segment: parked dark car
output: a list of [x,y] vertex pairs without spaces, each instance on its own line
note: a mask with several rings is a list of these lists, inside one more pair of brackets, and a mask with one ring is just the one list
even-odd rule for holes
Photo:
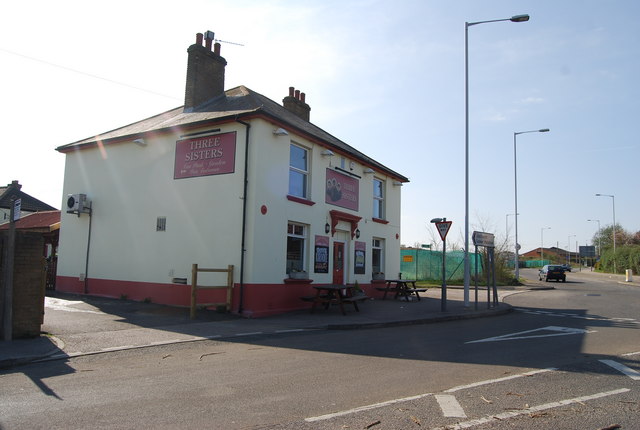
[[570,272],[571,272],[571,266],[568,264],[563,264],[562,267],[565,271]]
[[566,276],[565,271],[561,265],[544,265],[539,271],[539,280],[543,280],[543,279],[547,282],[554,279],[558,282],[559,281],[566,282]]

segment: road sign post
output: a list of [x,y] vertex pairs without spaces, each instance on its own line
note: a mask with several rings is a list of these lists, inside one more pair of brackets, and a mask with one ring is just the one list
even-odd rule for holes
[[[476,252],[476,265],[475,296],[476,301],[475,306],[477,310],[478,300],[478,288],[477,265],[477,247],[483,247],[487,248],[487,261],[488,263],[486,268],[487,278],[487,307],[497,306],[499,304],[497,290],[495,273],[494,242],[494,234],[484,232],[474,231],[472,237]],[[492,284],[493,294],[493,304],[491,300],[491,295],[490,282]],[[492,277],[492,282],[491,281],[489,277]]]
[[446,311],[447,294],[446,287],[446,237],[453,221],[446,221],[446,217],[444,219],[440,221],[435,223],[441,238],[443,242],[443,250],[442,273],[441,302],[441,311]]

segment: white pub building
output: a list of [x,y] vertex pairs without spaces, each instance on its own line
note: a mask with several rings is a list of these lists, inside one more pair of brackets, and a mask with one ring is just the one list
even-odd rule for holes
[[[99,135],[56,148],[66,155],[64,186],[65,203],[62,213],[56,290],[182,306],[190,306],[192,265],[207,268],[232,268],[231,311],[247,317],[265,316],[309,307],[300,297],[314,294],[311,285],[358,283],[370,296],[376,296],[374,277],[397,277],[400,266],[400,227],[401,185],[409,180],[309,122],[310,108],[303,94],[291,87],[281,105],[243,86],[224,91],[225,61],[211,32],[196,35],[196,43],[189,47],[184,106]],[[199,291],[198,302],[224,302],[225,290]],[[218,274],[201,275],[205,285],[223,283]]]

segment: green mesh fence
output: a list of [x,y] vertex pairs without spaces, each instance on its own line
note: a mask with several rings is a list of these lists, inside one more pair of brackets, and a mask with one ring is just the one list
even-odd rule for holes
[[[519,267],[522,268],[534,268],[541,267],[545,265],[552,264],[550,260],[519,260]],[[509,268],[513,269],[514,267],[514,261],[511,260],[506,263]]]
[[538,267],[542,267],[545,265],[551,264],[549,260],[527,260],[520,263],[520,267],[533,268]]
[[[401,252],[401,263],[400,267],[402,278],[408,279],[425,280],[442,280],[442,252],[419,249],[403,249]],[[446,253],[446,279],[463,279],[464,275],[464,251],[451,251]],[[475,271],[475,253],[469,253],[470,272],[473,277]],[[482,277],[482,257],[477,253],[478,273]]]

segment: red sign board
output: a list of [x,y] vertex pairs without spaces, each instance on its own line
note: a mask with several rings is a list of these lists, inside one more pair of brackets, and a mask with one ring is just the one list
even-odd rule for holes
[[236,132],[219,134],[176,141],[176,145],[174,175],[175,179],[233,173],[235,169]]
[[326,183],[325,202],[330,204],[357,211],[359,206],[359,181],[355,178],[342,174],[331,169],[326,169]]
[[451,226],[452,222],[453,221],[442,221],[444,222],[439,222],[435,223],[441,238],[444,241]]

